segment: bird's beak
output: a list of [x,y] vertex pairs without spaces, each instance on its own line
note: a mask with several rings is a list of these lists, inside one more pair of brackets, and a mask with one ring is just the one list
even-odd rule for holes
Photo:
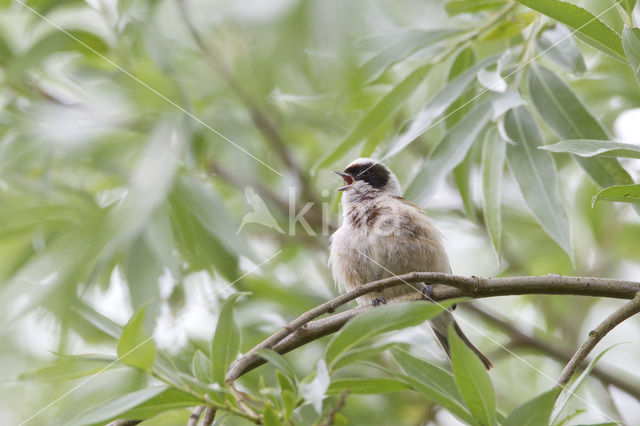
[[350,174],[343,172],[335,171],[333,172],[343,178],[344,181],[347,185],[337,189],[337,191],[343,191],[347,189],[352,185],[354,180],[352,176]]

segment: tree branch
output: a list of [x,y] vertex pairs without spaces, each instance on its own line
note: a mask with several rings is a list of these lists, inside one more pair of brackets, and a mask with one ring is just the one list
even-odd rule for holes
[[194,410],[189,417],[188,421],[187,426],[197,426],[198,423],[200,418],[206,407],[202,405],[198,405]]
[[632,300],[624,305],[614,312],[603,321],[594,329],[590,332],[588,337],[585,341],[575,353],[563,370],[558,380],[558,387],[564,387],[581,365],[589,354],[604,337],[607,334],[618,325],[630,317],[640,312],[640,292],[638,292]]
[[[281,354],[286,353],[309,342],[335,332],[352,318],[370,309],[371,305],[363,306],[342,312],[332,316],[311,322],[318,317],[326,313],[331,313],[339,307],[365,294],[381,291],[395,286],[421,282],[429,284],[443,284],[434,289],[433,300],[437,301],[462,297],[482,298],[487,297],[529,294],[559,294],[632,299],[640,290],[640,282],[587,277],[570,277],[555,275],[522,277],[492,278],[466,277],[433,272],[416,272],[388,278],[363,285],[318,306],[301,315],[232,363],[226,375],[226,382],[231,383],[242,375],[266,362],[255,353],[260,349],[269,348]],[[419,292],[393,300],[416,300],[421,298]]]
[[[567,364],[573,355],[573,352],[562,349],[560,344],[554,344],[533,336],[523,331],[508,321],[473,304],[464,304],[463,308],[469,311],[497,327],[510,337],[510,341],[506,346],[512,349],[525,348],[533,349],[550,357],[563,364]],[[592,371],[592,376],[598,379],[603,385],[607,386],[611,385],[621,390],[640,401],[640,389],[637,384],[624,379],[619,374],[615,374],[608,368],[604,368],[600,365],[596,365]],[[586,363],[584,362],[579,366],[586,367]]]

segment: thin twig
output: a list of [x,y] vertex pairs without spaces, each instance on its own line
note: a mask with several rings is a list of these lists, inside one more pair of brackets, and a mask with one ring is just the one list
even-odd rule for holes
[[205,409],[205,406],[201,405],[198,405],[194,410],[189,417],[188,421],[187,426],[197,426],[199,420],[201,416]]
[[336,405],[328,414],[327,420],[320,426],[330,426],[334,424],[336,414],[340,412],[344,406],[346,401],[346,397],[348,396],[349,392],[347,389],[340,394],[338,401]]
[[207,407],[205,413],[205,415],[203,419],[203,426],[210,426],[213,424],[217,410],[215,408],[211,407]]
[[[470,311],[500,329],[509,336],[510,340],[505,346],[512,350],[529,348],[535,350],[548,356],[563,364],[568,363],[574,352],[563,349],[560,344],[555,344],[533,336],[523,331],[507,320],[474,304],[464,304],[463,309]],[[592,369],[592,376],[600,381],[605,386],[611,385],[621,390],[640,401],[640,388],[637,384],[626,380],[610,371],[610,368],[603,368],[600,364]],[[581,366],[587,366],[584,361]]]
[[260,417],[245,401],[244,397],[235,387],[232,383],[229,384],[229,388],[235,399],[238,405],[246,414],[254,419],[259,424]]
[[310,201],[318,202],[316,194],[306,175],[294,160],[283,137],[273,123],[244,89],[223,61],[222,57],[213,45],[205,41],[194,24],[186,0],[177,0],[178,6],[184,22],[193,39],[204,54],[205,58],[210,62],[215,70],[220,73],[248,110],[255,127],[262,133],[282,160],[296,175],[300,183],[304,197]]
[[141,420],[133,420],[121,419],[117,419],[107,424],[106,426],[134,426],[139,424],[143,421]]
[[640,312],[640,291],[630,302],[625,304],[609,316],[590,332],[588,337],[585,341],[575,353],[563,370],[558,380],[557,387],[564,387],[569,382],[571,378],[589,354],[602,339],[612,330],[618,325],[630,317]]
[[[281,353],[286,353],[309,342],[337,331],[352,318],[370,309],[370,306],[362,306],[316,321],[310,322],[325,313],[330,313],[339,307],[365,294],[382,291],[384,289],[409,283],[423,282],[429,284],[444,284],[434,289],[433,300],[438,301],[454,298],[465,297],[479,298],[511,295],[534,294],[558,294],[605,297],[625,299],[632,299],[640,290],[640,282],[587,277],[570,277],[554,275],[523,277],[492,278],[467,277],[431,272],[415,272],[368,283],[318,306],[301,315],[232,363],[226,375],[226,382],[231,383],[247,372],[266,362],[255,353],[260,349],[269,348]],[[397,299],[407,300],[420,299],[421,295],[417,293]]]

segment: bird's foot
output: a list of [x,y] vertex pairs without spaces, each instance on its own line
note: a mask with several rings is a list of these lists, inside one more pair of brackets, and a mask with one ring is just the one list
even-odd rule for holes
[[434,295],[433,289],[433,285],[422,283],[420,283],[419,286],[422,297],[422,299],[426,300],[433,301]]
[[376,307],[377,306],[381,304],[385,304],[387,303],[385,298],[381,297],[380,298],[376,298],[372,300],[372,306]]

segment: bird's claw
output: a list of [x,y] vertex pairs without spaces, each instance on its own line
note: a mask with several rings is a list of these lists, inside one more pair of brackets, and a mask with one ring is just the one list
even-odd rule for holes
[[434,295],[433,289],[433,285],[422,283],[419,284],[421,295],[422,295],[422,299],[426,300],[433,301]]
[[381,304],[385,304],[387,303],[385,298],[381,297],[380,298],[376,298],[372,300],[372,306],[376,307],[377,306]]

